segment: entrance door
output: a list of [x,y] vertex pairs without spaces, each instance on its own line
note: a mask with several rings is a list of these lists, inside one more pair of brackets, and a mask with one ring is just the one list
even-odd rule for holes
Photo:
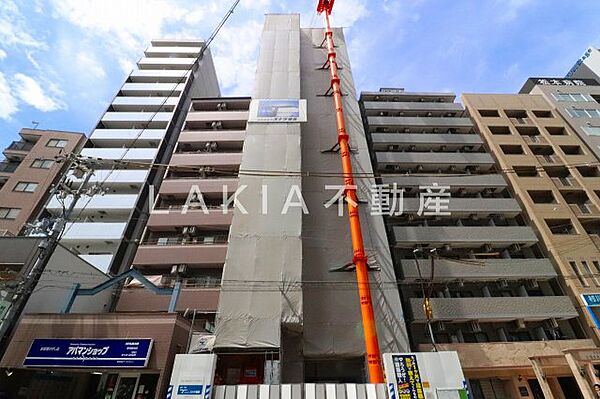
[[134,399],[134,395],[135,395],[139,377],[139,375],[135,374],[120,374],[117,383],[112,399]]

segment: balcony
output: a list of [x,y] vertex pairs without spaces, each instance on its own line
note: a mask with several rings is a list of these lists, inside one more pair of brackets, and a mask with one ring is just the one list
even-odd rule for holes
[[513,117],[509,118],[512,124],[516,126],[534,126],[534,124],[530,118],[526,117]]
[[153,69],[183,70],[188,70],[193,65],[197,58],[165,58],[143,57],[137,64],[140,70]]
[[209,121],[247,121],[249,112],[247,111],[189,111],[185,120],[190,122]]
[[184,78],[190,73],[186,71],[172,70],[136,70],[138,69],[132,71],[129,77],[129,81],[133,83],[181,83],[185,81]]
[[374,115],[379,112],[434,112],[439,113],[441,112],[446,113],[450,112],[457,113],[462,113],[464,110],[460,103],[434,102],[409,102],[377,101],[363,101],[363,106],[368,115]]
[[393,229],[396,246],[430,245],[435,246],[441,246],[445,244],[449,244],[453,247],[463,247],[468,248],[481,246],[485,244],[489,244],[494,248],[503,248],[516,243],[526,246],[534,244],[538,241],[536,236],[530,227],[520,226],[504,226],[488,227],[477,226],[461,227],[453,226],[445,227],[394,226]]
[[[491,214],[501,214],[506,216],[513,217],[521,213],[521,209],[517,201],[511,198],[463,198],[449,197],[448,211],[453,217],[474,215],[481,216],[488,216]],[[418,212],[420,204],[419,198],[403,198],[403,214],[414,214]]]
[[394,176],[386,176],[385,173],[382,177],[382,183],[391,185],[396,183],[399,188],[406,188],[419,189],[419,186],[437,184],[441,186],[449,186],[451,192],[461,189],[467,192],[476,192],[487,188],[491,189],[502,190],[507,187],[507,183],[503,176],[498,174],[484,175],[455,175],[423,176],[418,175]]
[[8,180],[10,177],[18,167],[21,164],[17,162],[10,162],[2,161],[4,162],[0,162],[0,184]]
[[[557,277],[557,273],[549,259],[515,259],[466,259],[462,261],[455,261],[444,259],[435,260],[435,280],[440,282],[461,280],[476,281],[521,280],[531,279],[536,280],[548,280]],[[420,279],[419,274],[415,260],[405,259],[400,261],[405,282],[413,282]],[[431,276],[431,263],[427,260],[420,260],[419,265],[422,276]]]
[[[118,241],[122,239],[124,234],[127,223],[123,222],[111,222],[107,223],[95,222],[88,223],[82,222],[78,222],[74,223],[68,223],[65,229],[61,242],[66,241],[75,241],[79,242],[94,241]],[[70,242],[69,245],[73,245]]]
[[407,169],[411,169],[421,166],[424,171],[436,171],[442,168],[447,168],[452,167],[461,170],[469,166],[478,166],[480,170],[489,170],[494,166],[494,162],[490,154],[484,153],[426,152],[375,152],[377,167],[379,171],[392,170],[396,167]]
[[144,54],[148,57],[165,57],[170,58],[177,57],[186,58],[197,57],[201,51],[201,47],[190,47],[168,46],[150,46],[145,50]]
[[600,211],[591,203],[588,202],[584,203],[574,203],[568,204],[573,213],[579,218],[585,218],[587,217],[596,218],[600,217]]
[[[473,320],[478,320],[482,322],[507,322],[522,319],[526,321],[538,321],[553,318],[561,320],[576,318],[578,314],[569,297],[565,296],[546,296],[542,297],[487,297],[465,298],[432,298],[431,303],[435,321],[462,322]],[[415,322],[421,323],[426,321],[423,309],[423,300],[419,298],[409,298],[411,313]]]
[[164,179],[160,188],[160,195],[187,196],[191,191],[192,186],[197,186],[200,191],[204,194],[211,193],[222,195],[224,189],[229,193],[234,193],[238,186],[238,179],[234,178],[218,178],[214,179]]
[[[118,312],[166,312],[169,306],[170,296],[156,295],[150,291],[144,288],[126,288],[121,291],[116,310]],[[220,288],[183,288],[180,293],[176,308],[176,310],[181,312],[187,309],[194,309],[200,312],[217,312],[219,297]]]
[[[117,188],[120,186],[128,187],[131,185],[140,185],[145,182],[149,171],[148,169],[131,170],[129,169],[119,169],[111,170],[103,169],[101,170],[95,170],[89,182],[90,185],[96,183],[103,182],[104,185]],[[76,186],[81,184],[83,180],[75,177],[71,173],[69,178],[70,178]]]
[[173,154],[170,163],[171,166],[218,166],[241,165],[242,153],[239,153],[215,153]]
[[528,144],[534,145],[537,144],[542,144],[546,145],[549,144],[549,143],[546,138],[540,135],[522,135],[523,140]]
[[212,241],[200,238],[183,238],[157,239],[144,242],[139,246],[134,259],[133,264],[137,266],[151,266],[164,267],[165,265],[182,264],[211,266],[224,264],[227,250],[227,235],[222,238],[212,237]]
[[[138,194],[108,194],[101,196],[95,196],[90,199],[85,198],[77,202],[74,209],[80,217],[104,217],[108,218],[118,216],[125,217],[129,215],[135,207],[138,199]],[[63,210],[63,205],[54,197],[49,202],[46,208],[50,213],[57,215],[61,214]],[[69,207],[72,201],[72,197],[67,197],[64,201],[64,206]]]
[[572,177],[552,177],[551,179],[555,186],[561,190],[566,189],[581,189],[581,186],[577,180]]
[[158,147],[166,133],[166,129],[95,129],[90,136],[90,140],[99,147],[121,147],[135,145],[138,147]]
[[21,141],[13,141],[3,152],[4,156],[8,159],[20,160],[33,148],[34,144],[29,142]]
[[140,112],[144,111],[149,112],[166,111],[171,112],[179,104],[179,97],[148,97],[126,96],[119,96],[114,99],[110,107],[115,111],[120,112]]
[[396,91],[392,92],[380,91],[370,91],[368,92],[362,92],[360,98],[364,101],[397,102],[418,102],[425,103],[423,102],[448,103],[453,103],[456,97],[454,94],[446,92],[410,92]]
[[105,160],[108,165],[112,165],[114,160],[133,161],[146,162],[150,163],[155,159],[158,149],[154,148],[132,148],[128,149],[124,148],[84,148],[81,152],[81,156]]
[[187,131],[183,130],[179,136],[178,141],[180,144],[191,143],[204,143],[213,141],[219,143],[243,143],[246,136],[246,132],[242,130],[238,131],[216,131],[212,130],[208,131]]
[[408,128],[409,129],[438,129],[442,130],[452,129],[456,132],[461,132],[468,133],[473,127],[472,121],[468,118],[464,117],[396,117],[376,116],[367,118],[370,129],[377,129],[378,127],[396,129]]
[[185,212],[181,209],[162,210],[156,209],[151,212],[147,223],[147,227],[154,231],[169,229],[173,227],[186,226],[213,226],[226,227],[230,226],[233,215],[233,209],[228,209],[228,212],[224,215],[221,209],[209,209],[208,214],[204,214],[202,210],[196,209],[191,209]]
[[121,94],[125,96],[143,96],[161,98],[169,96],[177,98],[185,88],[185,83],[125,83],[121,88]]
[[173,113],[169,112],[106,112],[101,120],[101,124],[106,128],[124,129],[144,126],[153,129],[165,129],[171,120]]
[[535,155],[536,158],[539,163],[545,166],[548,165],[557,165],[561,163],[560,159],[554,154],[550,154],[546,155]]
[[375,133],[371,135],[374,151],[397,151],[402,148],[411,148],[411,151],[419,151],[426,152],[433,148],[438,148],[442,147],[447,151],[454,151],[462,149],[466,149],[470,151],[482,149],[483,142],[480,136],[476,134],[441,134],[409,133]]

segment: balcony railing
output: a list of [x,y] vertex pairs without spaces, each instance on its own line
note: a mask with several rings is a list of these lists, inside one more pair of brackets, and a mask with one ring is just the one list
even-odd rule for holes
[[32,149],[33,148],[33,144],[28,142],[20,141],[14,141],[5,149],[9,150],[20,151],[28,151]]
[[531,119],[526,117],[520,117],[516,118],[510,118],[511,122],[515,125],[531,125],[532,123]]
[[174,287],[175,283],[179,280],[182,284],[182,288],[217,288],[221,286],[221,278],[217,277],[211,277],[205,276],[203,277],[182,278],[170,277],[163,277],[161,280],[161,285],[165,287]]
[[0,162],[0,172],[9,173],[13,173],[17,168],[19,164],[17,163],[6,162],[2,161],[4,162]]
[[172,246],[183,245],[205,245],[226,244],[228,239],[228,235],[216,235],[212,236],[190,237],[189,238],[181,237],[166,237],[150,238],[141,243],[143,245]]

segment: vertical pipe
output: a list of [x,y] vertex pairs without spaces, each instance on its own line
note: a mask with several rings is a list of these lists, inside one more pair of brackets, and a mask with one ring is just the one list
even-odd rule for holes
[[356,267],[357,280],[365,342],[370,383],[383,383],[384,381],[381,358],[373,309],[368,273],[367,258],[365,254],[362,233],[359,216],[356,189],[351,188],[354,184],[348,136],[345,125],[340,82],[336,60],[336,54],[333,39],[333,33],[330,23],[330,9],[325,11],[327,48],[330,67],[331,81],[338,133],[338,141],[340,150],[349,218],[353,250],[353,262]]

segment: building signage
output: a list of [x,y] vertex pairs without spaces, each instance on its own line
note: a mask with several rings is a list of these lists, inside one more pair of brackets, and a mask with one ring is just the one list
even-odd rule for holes
[[416,356],[413,354],[400,354],[391,356],[393,361],[396,386],[398,395],[397,399],[424,399],[425,397],[420,373]]
[[52,367],[97,368],[142,368],[146,367],[150,356],[153,343],[153,339],[77,339],[73,338],[67,339],[53,339],[34,339],[23,364],[27,367]]
[[203,391],[203,385],[179,385],[178,387],[177,394],[180,395],[201,395]]
[[255,99],[250,103],[249,118],[249,122],[285,123],[303,122],[307,122],[306,107],[306,100],[296,99]]
[[586,306],[600,306],[600,293],[596,294],[581,294],[581,296]]

